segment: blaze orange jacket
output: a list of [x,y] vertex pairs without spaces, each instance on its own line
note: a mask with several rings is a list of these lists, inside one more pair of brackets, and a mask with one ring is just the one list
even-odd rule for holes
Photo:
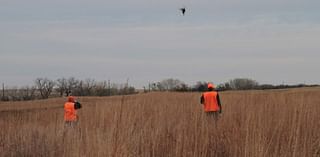
[[77,119],[76,111],[74,105],[76,104],[72,102],[66,102],[64,106],[65,113],[64,116],[65,121],[76,121]]
[[221,108],[220,99],[218,93],[219,92],[214,91],[211,91],[207,92],[203,93],[203,94],[201,98],[201,102],[204,106],[205,113],[206,112],[213,112],[217,111],[221,112]]
[[77,119],[76,109],[75,104],[75,98],[73,96],[69,96],[68,99],[68,101],[64,104],[64,108],[65,112],[64,117],[65,121],[76,121]]

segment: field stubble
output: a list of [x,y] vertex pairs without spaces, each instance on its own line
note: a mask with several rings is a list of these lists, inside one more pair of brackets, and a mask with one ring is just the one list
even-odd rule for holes
[[205,115],[199,102],[200,93],[181,93],[159,92],[127,96],[105,97],[83,97],[79,99],[83,107],[78,113],[81,118],[76,128],[65,128],[63,121],[63,108],[64,98],[37,101],[0,103],[0,156],[76,156],[145,157],[168,157],[172,156],[209,157],[215,156],[224,157],[273,157],[283,156],[292,157],[297,156],[320,157],[320,88],[315,88],[305,89],[279,90],[269,91],[249,91],[227,92],[220,93],[223,107],[223,112],[217,123]]

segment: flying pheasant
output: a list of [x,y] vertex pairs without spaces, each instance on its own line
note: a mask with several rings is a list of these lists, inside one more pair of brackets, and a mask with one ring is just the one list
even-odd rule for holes
[[185,14],[186,8],[185,7],[178,9],[181,10],[183,17]]

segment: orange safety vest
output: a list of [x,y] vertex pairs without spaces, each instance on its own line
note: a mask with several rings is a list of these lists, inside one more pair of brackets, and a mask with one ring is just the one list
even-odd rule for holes
[[206,92],[203,94],[204,100],[204,108],[205,112],[218,111],[219,109],[217,98],[217,94],[219,94],[215,91],[209,91],[211,92]]
[[74,107],[74,103],[72,102],[66,102],[64,106],[65,113],[64,116],[65,121],[76,121],[77,119],[76,111]]

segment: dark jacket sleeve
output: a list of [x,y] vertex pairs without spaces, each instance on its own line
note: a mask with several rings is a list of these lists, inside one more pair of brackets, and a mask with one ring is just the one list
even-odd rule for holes
[[203,104],[204,104],[204,96],[203,93],[200,99],[200,103]]
[[74,107],[76,110],[81,108],[82,106],[79,102],[75,102]]
[[217,99],[218,105],[220,109],[219,111],[221,114],[222,110],[222,107],[220,99],[219,94],[217,94]]

